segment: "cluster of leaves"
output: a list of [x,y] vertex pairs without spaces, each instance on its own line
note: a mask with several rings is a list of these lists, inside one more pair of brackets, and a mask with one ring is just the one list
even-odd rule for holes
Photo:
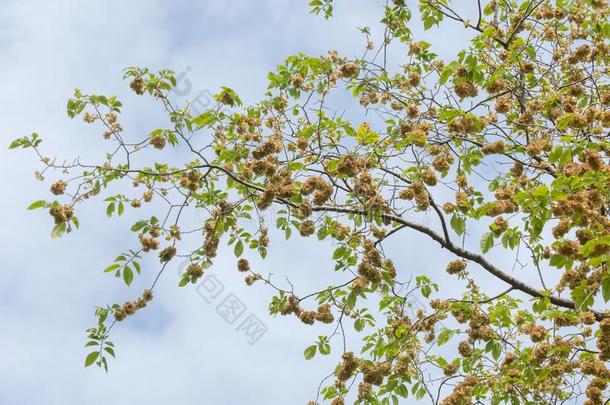
[[129,248],[128,252],[123,253],[115,258],[114,263],[108,266],[104,270],[104,272],[113,272],[117,278],[122,278],[127,286],[131,285],[134,277],[134,269],[139,275],[141,272],[141,264],[135,259],[141,259],[140,252],[135,252]]
[[85,359],[85,367],[88,367],[94,364],[105,369],[107,372],[108,368],[107,357],[108,354],[114,358],[115,356],[114,347],[114,343],[108,339],[109,335],[109,329],[106,325],[106,321],[112,309],[108,307],[107,308],[97,307],[95,313],[98,319],[97,326],[87,330],[88,337],[89,341],[85,344],[85,348],[96,347],[96,349],[88,353]]

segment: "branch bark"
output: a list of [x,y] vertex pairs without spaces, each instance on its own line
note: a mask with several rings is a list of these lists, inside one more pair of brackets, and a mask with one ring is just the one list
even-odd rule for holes
[[[409,221],[397,216],[389,214],[381,214],[382,218],[399,223],[418,232],[425,234],[438,243],[444,248],[453,253],[457,256],[479,264],[485,270],[497,278],[507,283],[515,289],[537,298],[548,298],[553,305],[569,309],[575,309],[576,305],[572,300],[547,294],[503,271],[490,262],[481,255],[462,248],[456,245],[428,227]],[[332,212],[365,215],[370,214],[364,210],[337,207],[323,206],[321,207],[314,207],[312,211],[317,211]],[[592,310],[597,320],[600,321],[609,316],[597,310]]]

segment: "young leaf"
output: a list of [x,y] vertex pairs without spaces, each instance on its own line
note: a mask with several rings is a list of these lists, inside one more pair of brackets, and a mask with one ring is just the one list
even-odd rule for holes
[[494,238],[493,234],[489,232],[483,235],[480,246],[481,248],[482,253],[487,253],[494,245]]
[[133,272],[130,267],[126,266],[123,271],[123,279],[127,286],[128,286],[132,283],[133,279]]
[[88,354],[85,360],[85,364],[84,365],[85,367],[89,367],[91,365],[98,359],[99,355],[99,351],[95,351]]
[[304,356],[306,360],[309,360],[313,358],[314,357],[316,353],[317,347],[316,345],[312,345],[312,346],[307,347],[304,352]]
[[104,272],[110,272],[117,269],[121,267],[121,265],[117,263],[115,263],[108,266],[104,269]]
[[243,249],[244,249],[242,241],[241,240],[237,242],[234,248],[234,252],[235,256],[239,257],[243,253]]
[[40,200],[34,202],[27,207],[27,210],[33,210],[39,208],[44,207],[46,203],[44,200]]

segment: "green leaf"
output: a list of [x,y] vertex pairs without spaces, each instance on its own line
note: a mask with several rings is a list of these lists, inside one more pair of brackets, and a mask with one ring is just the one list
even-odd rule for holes
[[319,345],[319,350],[320,354],[325,355],[326,355],[330,354],[331,350],[331,348],[330,344],[327,343],[323,343]]
[[141,267],[139,263],[134,261],[132,261],[132,263],[134,267],[138,274],[142,273],[141,272]]
[[586,287],[586,280],[580,283],[585,284],[574,288],[571,292],[571,296],[574,301],[576,310],[586,310],[592,306],[594,302],[594,298],[592,294],[587,291]]
[[27,210],[33,210],[39,208],[44,207],[46,203],[44,200],[40,200],[34,202],[27,207]]
[[557,129],[562,130],[566,129],[567,127],[571,122],[573,118],[573,114],[563,114],[558,120],[556,125]]
[[344,256],[346,250],[344,246],[342,246],[338,248],[333,252],[333,257],[332,255],[333,260],[337,260]]
[[123,271],[123,279],[127,286],[128,286],[132,283],[134,275],[133,276],[133,272],[130,267],[126,266]]
[[555,254],[553,255],[552,255],[549,261],[549,265],[554,267],[561,268],[568,262],[568,258],[564,256]]
[[147,226],[147,222],[142,220],[137,222],[131,227],[131,231],[133,232],[137,232]]
[[309,360],[313,358],[314,357],[316,353],[317,347],[316,345],[312,345],[312,346],[307,347],[304,352],[304,356],[306,360]]
[[497,361],[500,357],[502,352],[502,345],[499,343],[494,343],[492,346],[492,354],[493,358]]
[[210,112],[205,112],[200,115],[192,120],[192,123],[198,127],[202,127],[210,124],[214,122],[215,120],[214,115]]
[[440,333],[438,337],[438,346],[441,346],[449,341],[453,335],[453,331],[449,329],[443,329]]
[[483,253],[487,253],[494,245],[494,237],[492,233],[486,233],[482,238],[480,246]]
[[453,215],[450,221],[450,224],[452,228],[456,233],[459,237],[460,236],[464,233],[465,229],[465,219],[459,216],[455,215]]
[[347,298],[347,300],[346,304],[350,309],[354,307],[356,303],[357,297],[355,293],[351,293]]
[[104,269],[104,272],[110,272],[117,269],[121,267],[121,265],[117,263],[115,263],[108,266]]
[[113,349],[110,347],[104,347],[104,351],[108,352],[114,359],[115,356],[114,349]]
[[91,365],[98,359],[99,355],[99,351],[95,351],[88,354],[85,360],[85,367],[89,367]]
[[244,249],[242,241],[241,240],[237,242],[234,248],[234,253],[236,257],[240,257],[243,252]]
[[238,152],[237,152],[233,150],[230,150],[226,149],[228,150],[223,150],[220,154],[220,158],[228,162],[232,162],[233,161],[239,156]]
[[66,229],[66,225],[65,223],[61,223],[56,225],[55,225],[51,233],[51,237],[55,239],[58,238],[59,238],[65,233]]
[[367,124],[362,123],[358,128],[356,134],[356,138],[360,143],[365,145],[373,143],[378,142],[379,138],[378,134],[370,129]]
[[449,78],[453,73],[455,70],[455,66],[454,64],[450,64],[446,66],[445,66],[442,71],[439,79],[439,83],[442,84],[446,83]]
[[110,203],[107,208],[106,213],[108,217],[111,217],[113,213],[115,210],[115,205],[114,203]]
[[22,146],[23,142],[22,138],[18,138],[11,142],[10,146],[9,144],[9,149],[15,149],[21,146]]
[[407,398],[408,396],[408,390],[406,386],[407,385],[401,384],[403,385],[399,385],[396,389],[395,392],[402,397]]
[[610,277],[607,277],[602,280],[602,295],[605,302],[606,302],[610,301]]

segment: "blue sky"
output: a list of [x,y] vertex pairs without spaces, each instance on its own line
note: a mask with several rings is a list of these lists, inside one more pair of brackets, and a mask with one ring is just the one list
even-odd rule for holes
[[[246,102],[254,102],[264,95],[267,73],[291,53],[302,52],[317,55],[335,48],[348,57],[362,54],[364,42],[356,27],[376,24],[380,15],[379,1],[339,1],[335,19],[328,21],[308,14],[307,2],[282,0],[212,2],[108,1],[101,2],[5,0],[0,15],[0,129],[1,174],[4,191],[0,204],[4,215],[0,238],[5,256],[0,287],[1,353],[0,404],[120,404],[124,403],[171,404],[242,404],[265,405],[303,403],[314,398],[320,379],[332,372],[337,356],[305,362],[302,350],[328,329],[307,327],[291,319],[266,317],[271,290],[246,286],[235,271],[231,250],[221,254],[214,267],[227,292],[236,294],[247,307],[247,313],[261,317],[269,331],[253,346],[198,295],[194,288],[178,289],[176,272],[167,272],[161,281],[152,305],[113,331],[118,358],[110,364],[110,373],[83,368],[85,329],[93,325],[93,306],[132,298],[150,283],[151,270],[128,288],[101,270],[121,251],[134,245],[129,225],[138,215],[120,221],[106,219],[103,203],[91,201],[78,212],[82,226],[78,232],[58,240],[50,239],[51,219],[45,212],[25,212],[30,202],[47,197],[48,183],[37,183],[32,172],[38,168],[34,156],[24,151],[7,153],[7,144],[15,137],[38,131],[49,156],[68,159],[77,156],[94,159],[99,154],[100,136],[81,122],[68,119],[64,105],[76,86],[89,93],[116,94],[125,104],[123,120],[126,131],[150,131],[165,121],[152,102],[135,97],[121,78],[123,67],[133,65],[186,71],[194,90],[184,100],[208,89],[213,92],[223,84],[235,88]],[[272,246],[268,261],[253,264],[282,277],[287,274],[304,292],[326,286],[319,276],[331,272],[332,245],[293,241]],[[406,235],[393,246],[404,253],[404,246],[418,246],[396,260],[406,271],[417,274],[442,267],[448,257],[434,253],[434,244]],[[425,34],[436,37],[439,53],[451,56],[465,38],[459,26],[454,30]],[[398,61],[401,55],[397,50],[393,57]]]

